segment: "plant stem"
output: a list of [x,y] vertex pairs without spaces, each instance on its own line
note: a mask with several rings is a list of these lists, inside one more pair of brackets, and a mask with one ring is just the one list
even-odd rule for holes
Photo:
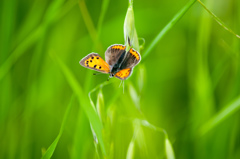
[[173,18],[159,33],[155,38],[150,44],[147,48],[142,58],[143,61],[149,54],[156,45],[169,30],[177,23],[190,8],[196,1],[197,0],[193,0],[189,1]]
[[225,25],[217,16],[213,13],[199,0],[197,0],[208,13],[213,17],[216,22],[226,30],[235,36],[240,39],[240,36],[238,35]]

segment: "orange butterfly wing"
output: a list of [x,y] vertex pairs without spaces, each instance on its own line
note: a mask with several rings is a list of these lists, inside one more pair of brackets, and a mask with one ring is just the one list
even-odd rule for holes
[[131,74],[132,72],[132,68],[129,68],[121,70],[115,74],[115,77],[120,78],[118,79],[124,80],[128,78]]
[[81,66],[82,65],[84,67],[94,70],[104,73],[108,73],[110,72],[110,68],[108,64],[101,58],[99,54],[95,53],[91,53],[85,57],[79,62]]

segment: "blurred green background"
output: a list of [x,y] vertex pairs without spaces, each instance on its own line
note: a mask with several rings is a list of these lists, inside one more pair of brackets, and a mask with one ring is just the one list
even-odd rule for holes
[[[18,158],[25,159],[40,158],[57,137],[64,117],[66,122],[52,158],[101,158],[103,153],[92,133],[89,121],[90,117],[94,124],[98,125],[96,120],[86,113],[91,107],[88,95],[89,91],[96,88],[96,91],[91,94],[92,100],[98,111],[103,128],[101,131],[106,151],[106,158],[152,158],[166,158],[164,133],[138,121],[146,121],[166,131],[172,144],[175,156],[179,159],[228,159],[236,159],[240,158],[240,65],[239,57],[240,49],[240,40],[219,26],[197,1],[182,18],[164,37],[141,63],[135,67],[132,76],[124,82],[124,91],[118,79],[111,79],[105,87],[95,87],[107,80],[108,75],[93,76],[94,71],[79,66],[80,59],[92,52],[98,52],[103,58],[106,48],[113,44],[124,44],[123,24],[129,1],[103,0],[33,0],[0,0],[0,7],[1,19],[0,24],[0,158]],[[146,48],[169,21],[189,0],[158,1],[154,0],[134,0],[134,7],[135,25],[139,38],[145,38],[145,45],[139,54],[143,55]],[[240,0],[204,0],[205,5],[223,21],[226,25],[239,34],[240,30]],[[76,89],[82,90],[82,96],[76,95]],[[71,80],[76,79],[78,86]],[[69,106],[69,113],[65,113]]]

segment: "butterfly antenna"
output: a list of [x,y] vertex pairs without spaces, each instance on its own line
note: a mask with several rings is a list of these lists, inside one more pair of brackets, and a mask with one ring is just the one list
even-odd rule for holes
[[93,73],[93,75],[99,75],[104,73]]

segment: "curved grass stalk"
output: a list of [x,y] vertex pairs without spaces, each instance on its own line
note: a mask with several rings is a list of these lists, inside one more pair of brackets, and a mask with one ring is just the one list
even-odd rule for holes
[[91,94],[97,90],[97,89],[102,88],[106,85],[114,83],[112,82],[106,81],[98,85],[88,93],[88,95],[91,105],[95,108],[94,102],[93,101],[91,97]]
[[226,30],[235,36],[240,39],[240,35],[237,34],[225,25],[216,15],[212,12],[199,0],[197,0],[202,6],[213,18],[216,22]]
[[168,137],[168,135],[165,129],[161,128],[158,127],[152,124],[151,124],[146,120],[142,120],[140,121],[142,125],[149,128],[154,130],[158,132],[164,133],[165,137],[165,151],[167,159],[175,159],[175,156],[174,151],[172,147],[172,145]]
[[[168,137],[168,135],[166,131],[167,130],[165,130],[154,125],[150,123],[146,120],[138,119],[134,119],[134,121],[133,122],[136,128],[135,128],[133,136],[131,142],[130,142],[127,154],[127,157],[135,155],[134,154],[134,144],[137,134],[139,134],[138,130],[139,128],[138,124],[139,125],[141,125],[148,128],[158,132],[161,133],[163,133],[165,137],[165,151],[167,159],[175,159],[175,156],[174,151],[172,147],[172,145]],[[137,127],[137,131],[136,129]]]

